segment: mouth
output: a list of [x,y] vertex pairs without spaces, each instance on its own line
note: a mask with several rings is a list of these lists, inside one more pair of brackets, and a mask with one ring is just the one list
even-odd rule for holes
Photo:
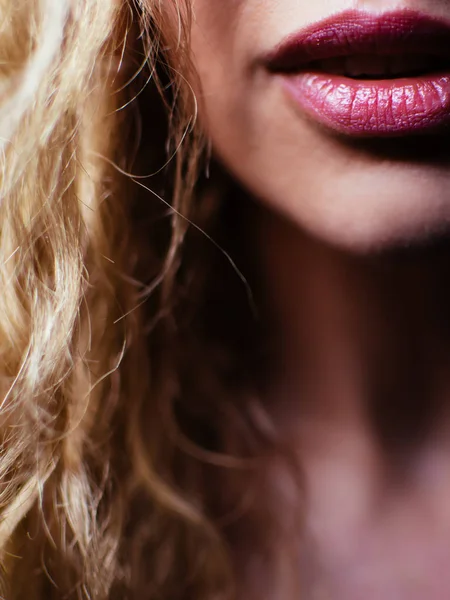
[[450,61],[440,57],[421,55],[407,55],[403,54],[390,56],[365,54],[311,61],[303,68],[305,72],[326,73],[358,80],[386,80],[424,77],[445,72],[450,72]]
[[265,58],[265,66],[269,72],[279,78],[288,96],[300,113],[341,134],[364,137],[383,137],[425,133],[438,133],[450,130],[450,25],[440,20],[428,17],[414,11],[403,11],[377,15],[347,10],[339,16],[330,18],[289,37]]

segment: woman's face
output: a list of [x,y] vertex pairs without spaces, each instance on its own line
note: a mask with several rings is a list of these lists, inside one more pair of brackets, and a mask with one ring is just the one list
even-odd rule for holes
[[447,59],[449,43],[450,0],[193,0],[194,17],[192,36],[194,60],[202,89],[198,93],[200,116],[217,154],[231,173],[259,200],[322,240],[360,252],[422,238],[444,230],[450,222],[450,140],[446,129],[450,120],[450,63]]

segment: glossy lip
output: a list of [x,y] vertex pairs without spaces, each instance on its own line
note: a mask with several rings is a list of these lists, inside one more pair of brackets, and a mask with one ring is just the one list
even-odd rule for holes
[[[450,130],[450,23],[413,11],[407,10],[378,14],[350,10],[313,25],[289,37],[264,58],[264,64],[269,71],[281,78],[283,86],[300,111],[327,127],[345,135],[379,137],[440,132]],[[359,54],[392,55],[426,54],[449,60],[448,72],[426,74],[422,76],[391,79],[357,79],[318,71],[310,62],[318,60]]]

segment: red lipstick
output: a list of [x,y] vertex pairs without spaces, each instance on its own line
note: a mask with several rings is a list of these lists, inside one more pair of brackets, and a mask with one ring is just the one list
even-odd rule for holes
[[422,133],[438,133],[450,129],[450,24],[414,11],[402,11],[379,14],[366,13],[352,10],[315,24],[289,37],[270,53],[265,60],[266,67],[280,78],[288,95],[300,112],[333,130],[345,135],[373,137],[398,136]]

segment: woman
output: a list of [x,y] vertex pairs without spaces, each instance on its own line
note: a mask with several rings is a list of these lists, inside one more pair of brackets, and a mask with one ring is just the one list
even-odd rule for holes
[[445,0],[351,1],[239,0],[24,0],[2,3],[1,188],[1,408],[0,503],[1,595],[6,599],[111,599],[206,600],[231,598],[444,600],[448,596],[450,545],[449,375],[448,273],[449,269],[450,171],[447,135],[450,121],[450,10]]

